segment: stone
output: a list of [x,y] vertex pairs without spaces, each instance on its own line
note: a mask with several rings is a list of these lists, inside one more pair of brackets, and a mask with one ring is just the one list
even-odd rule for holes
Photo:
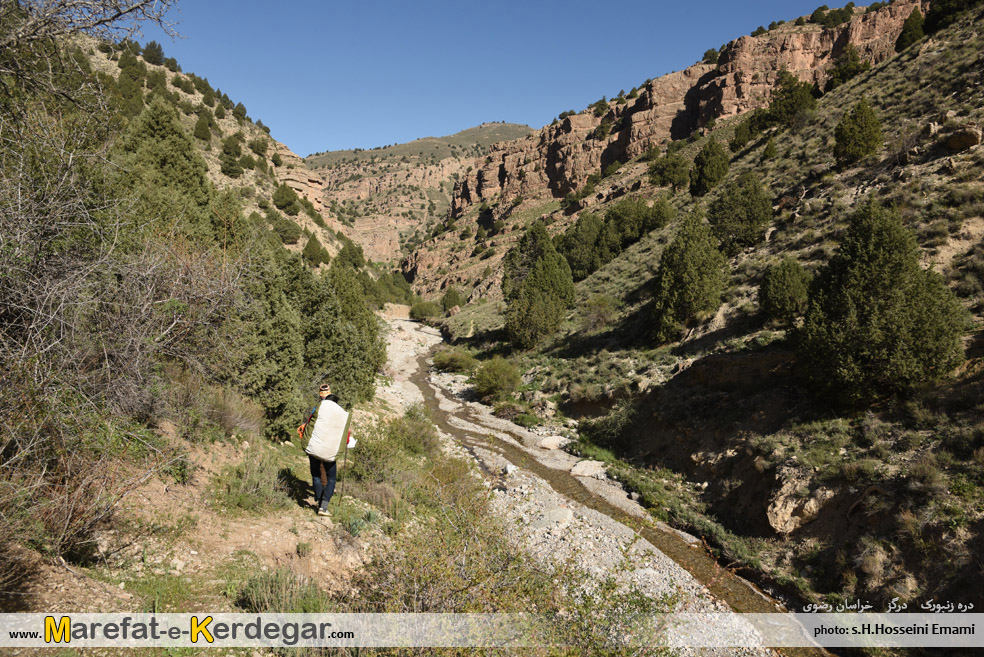
[[939,133],[941,129],[941,125],[936,122],[931,122],[926,125],[923,131],[924,134],[929,137],[934,137]]
[[560,529],[564,528],[570,523],[573,518],[573,514],[572,510],[566,507],[557,507],[545,511],[541,517],[531,523],[531,527],[537,529]]
[[574,476],[604,479],[606,475],[605,472],[605,465],[602,461],[588,460],[582,460],[575,464],[572,468],[570,472]]
[[508,464],[504,465],[501,471],[503,475],[511,475],[519,470],[518,466],[511,463],[506,463]]
[[787,535],[818,517],[824,506],[835,494],[833,490],[822,486],[814,490],[808,496],[803,496],[800,491],[809,484],[809,480],[796,468],[783,466],[776,477],[781,483],[779,490],[774,493],[766,510],[766,516],[771,527],[779,534]]
[[981,128],[974,126],[965,126],[952,133],[946,140],[946,146],[949,150],[956,151],[963,151],[974,147],[980,144],[982,139],[982,132]]
[[541,449],[554,450],[559,449],[570,443],[572,439],[557,435],[549,436],[540,441],[538,445]]

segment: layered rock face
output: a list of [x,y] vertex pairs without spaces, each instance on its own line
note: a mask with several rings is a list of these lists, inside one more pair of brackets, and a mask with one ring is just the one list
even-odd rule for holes
[[[744,36],[725,45],[716,64],[698,64],[647,82],[636,97],[621,105],[610,101],[608,113],[597,118],[590,110],[568,117],[522,139],[496,145],[487,159],[457,184],[452,202],[452,216],[459,217],[470,204],[499,198],[507,200],[515,196],[563,195],[583,185],[589,175],[616,161],[625,161],[669,139],[684,138],[713,119],[731,116],[767,106],[779,70],[786,69],[803,80],[822,85],[838,57],[849,44],[856,48],[863,60],[876,64],[894,55],[894,45],[906,18],[917,8],[924,14],[930,5],[926,0],[897,0],[890,5],[866,14],[860,7],[850,21],[834,28],[786,23],[759,37]],[[607,137],[598,138],[595,131],[604,120],[613,127]]]

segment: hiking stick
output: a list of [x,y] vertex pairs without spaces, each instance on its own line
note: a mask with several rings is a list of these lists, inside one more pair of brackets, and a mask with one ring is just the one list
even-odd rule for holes
[[[342,477],[342,473],[337,473],[338,483],[338,493],[337,498],[341,498],[343,494],[343,485],[344,481]],[[343,449],[343,472],[347,467],[347,451],[348,435],[346,435],[345,439],[345,445]],[[336,512],[340,503],[340,502],[336,502]]]

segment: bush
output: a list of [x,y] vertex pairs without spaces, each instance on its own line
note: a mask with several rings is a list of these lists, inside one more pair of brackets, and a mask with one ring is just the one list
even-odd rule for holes
[[730,164],[729,158],[723,147],[712,137],[697,155],[689,173],[690,191],[693,196],[704,196],[723,179],[727,172]]
[[478,365],[478,361],[469,353],[463,349],[452,347],[442,347],[434,355],[433,360],[435,368],[442,372],[471,373]]
[[565,259],[556,251],[552,240],[542,222],[535,222],[517,245],[507,253],[504,259],[503,293],[506,299],[506,332],[514,345],[524,348],[530,348],[556,330],[574,299],[574,286],[570,267]]
[[604,222],[597,214],[584,212],[579,217],[576,223],[565,232],[559,243],[558,250],[568,263],[571,269],[573,281],[578,281],[582,280],[598,269],[601,263],[596,245]]
[[[241,586],[236,597],[236,606],[250,613],[325,613],[332,611],[329,596],[313,582],[296,574],[288,568],[284,567],[275,570],[250,576]],[[302,550],[301,545],[307,545],[310,552],[310,544],[299,543],[297,547],[299,555]]]
[[457,288],[451,285],[446,291],[441,300],[441,305],[446,313],[456,306],[460,307],[464,305],[466,301]]
[[801,81],[783,68],[778,75],[768,112],[770,122],[785,127],[794,127],[805,122],[811,113],[815,110],[816,102],[812,92],[812,87],[809,83]]
[[311,234],[302,252],[302,257],[307,264],[312,267],[317,267],[322,264],[328,264],[331,258],[330,254],[321,244],[316,235]]
[[418,321],[438,317],[442,314],[442,309],[437,303],[425,301],[420,301],[412,305],[410,312],[410,318]]
[[842,119],[835,128],[835,140],[834,155],[838,163],[842,166],[856,162],[877,152],[883,143],[883,138],[880,121],[872,108],[862,99]]
[[726,185],[719,197],[709,206],[709,220],[724,252],[731,257],[738,254],[742,248],[756,244],[764,238],[764,231],[772,219],[772,201],[757,175],[751,172],[746,172],[735,181]]
[[147,63],[154,65],[163,65],[165,61],[163,49],[160,44],[155,41],[150,41],[144,46],[142,56]]
[[495,356],[490,360],[482,363],[474,377],[475,393],[484,400],[495,399],[503,399],[514,391],[520,383],[520,375],[516,366],[500,356]]
[[920,268],[918,247],[912,234],[904,228],[897,212],[885,210],[872,199],[857,211],[837,252],[811,285],[808,308],[798,347],[808,379],[820,390],[847,406],[885,397],[898,396],[924,383],[940,380],[963,360],[961,338],[966,326],[965,311],[937,273]]
[[811,275],[794,259],[786,256],[780,263],[769,268],[759,289],[759,302],[763,312],[769,319],[791,326],[799,316],[805,312]]
[[725,284],[726,261],[715,245],[715,241],[699,210],[695,209],[683,222],[676,236],[663,252],[655,280],[654,293],[655,338],[661,343],[676,339],[684,326],[717,309],[720,304]]
[[221,504],[227,507],[253,512],[268,509],[286,508],[291,502],[275,460],[266,452],[259,455],[248,455],[239,465],[228,466],[217,476],[215,481],[220,490],[217,498]]
[[210,142],[211,136],[210,124],[206,115],[203,114],[199,116],[194,129],[194,137],[206,142]]
[[718,59],[720,54],[718,50],[714,48],[706,50],[701,61],[706,64],[717,64]]
[[300,211],[301,207],[295,191],[285,183],[278,186],[273,195],[272,201],[275,206],[290,216],[296,216]]
[[664,156],[651,162],[649,169],[650,180],[653,184],[664,187],[669,185],[675,192],[687,184],[690,164],[685,157],[676,152],[672,153],[667,152]]
[[259,137],[249,141],[249,148],[257,155],[262,157],[266,155],[268,148],[268,142],[265,138]]
[[924,30],[926,34],[932,34],[954,23],[959,17],[962,12],[979,4],[982,0],[935,0],[931,5],[926,15],[924,23]]
[[901,52],[920,40],[924,35],[924,19],[918,7],[917,6],[910,14],[904,23],[900,34],[895,44],[895,48],[896,52]]
[[870,63],[861,61],[860,56],[853,45],[848,44],[843,52],[837,59],[834,67],[831,71],[824,89],[826,93],[845,83],[860,74],[870,69]]

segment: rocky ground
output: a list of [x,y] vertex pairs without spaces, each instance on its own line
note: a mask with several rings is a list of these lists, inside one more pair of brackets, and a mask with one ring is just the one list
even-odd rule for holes
[[[511,535],[517,544],[539,559],[574,568],[598,581],[609,577],[652,598],[670,601],[675,611],[718,612],[730,610],[688,572],[626,524],[557,492],[550,482],[530,470],[511,462],[496,446],[497,440],[513,446],[548,468],[576,479],[592,493],[632,517],[648,522],[649,514],[617,483],[607,478],[602,463],[581,459],[560,449],[571,440],[572,427],[549,427],[531,431],[494,416],[490,408],[473,400],[466,376],[431,371],[426,380],[436,400],[438,425],[452,430],[441,430],[447,449],[475,459],[493,492],[493,506],[517,531]],[[419,355],[440,341],[440,336],[432,328],[407,320],[390,320],[389,371],[393,381],[379,394],[397,409],[408,403],[424,403],[426,394],[417,385],[422,376],[415,376]],[[693,654],[774,654],[768,650],[725,649],[697,651]],[[680,534],[699,550],[699,541],[690,535]],[[483,436],[489,441],[483,446],[474,438]]]

